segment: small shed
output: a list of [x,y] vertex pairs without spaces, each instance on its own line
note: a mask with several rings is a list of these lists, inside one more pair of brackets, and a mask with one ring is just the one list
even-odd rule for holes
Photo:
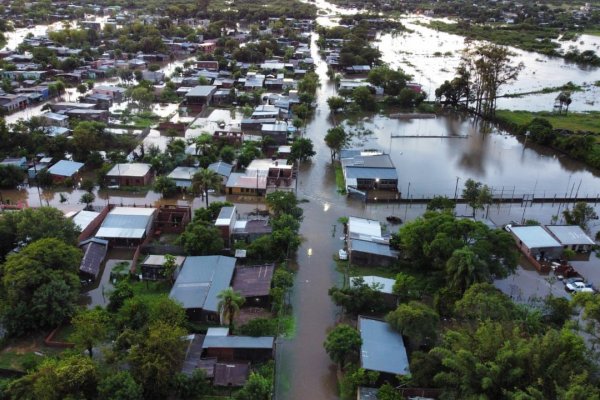
[[216,357],[221,362],[226,361],[241,361],[260,362],[267,361],[273,358],[275,338],[271,336],[260,337],[238,336],[231,336],[226,334],[226,332],[219,332],[219,334],[212,334],[208,332],[204,340],[203,347],[203,357]]
[[213,382],[214,386],[235,387],[240,387],[244,385],[249,375],[250,366],[248,362],[241,363],[237,362],[235,363],[216,363],[214,367],[214,375]]
[[[165,255],[148,255],[144,261],[141,264],[142,279],[147,280],[162,280],[166,278],[163,272],[166,259]],[[175,263],[178,270],[183,264],[186,257],[180,256],[175,256]]]

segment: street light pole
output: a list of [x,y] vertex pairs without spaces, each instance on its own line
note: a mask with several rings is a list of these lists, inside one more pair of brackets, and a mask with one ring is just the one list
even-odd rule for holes
[[455,203],[457,199],[457,193],[459,181],[460,178],[457,176],[455,188],[454,199]]

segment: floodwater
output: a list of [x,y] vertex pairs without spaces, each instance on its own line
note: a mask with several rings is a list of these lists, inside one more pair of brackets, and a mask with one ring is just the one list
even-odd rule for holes
[[[470,118],[450,116],[429,120],[400,121],[377,115],[361,121],[348,128],[354,131],[353,145],[363,148],[376,148],[390,153],[398,171],[402,196],[415,198],[437,194],[453,196],[456,189],[461,190],[466,179],[473,178],[492,186],[496,195],[534,193],[538,196],[600,193],[598,173],[562,155],[519,140],[503,132],[475,124]],[[335,368],[322,346],[328,332],[339,318],[339,311],[330,300],[326,290],[342,281],[332,257],[341,246],[339,217],[351,215],[383,220],[390,214],[409,220],[421,215],[426,207],[422,205],[365,204],[338,194],[328,149],[323,144],[323,136],[332,125],[326,99],[336,94],[335,87],[326,75],[326,66],[317,53],[314,33],[312,51],[321,80],[314,119],[307,125],[306,134],[315,144],[317,155],[300,169],[298,197],[310,201],[303,205],[305,217],[301,230],[304,241],[297,254],[298,270],[292,303],[296,319],[297,331],[295,339],[281,341],[278,346],[276,399],[336,399],[337,395]],[[458,51],[465,45],[462,38],[415,25],[415,32],[394,38],[390,35],[381,35],[380,47],[384,60],[394,65],[400,65],[415,76],[430,93],[446,79],[450,78],[459,60]],[[590,82],[597,78],[595,72],[568,65],[559,59],[550,59],[515,50],[520,60],[534,66],[524,73],[506,92],[529,91],[563,84],[570,80],[576,83]],[[561,216],[565,204],[531,204],[527,206],[508,204],[486,210],[487,217],[500,226],[515,220],[532,219],[548,224],[553,215]],[[356,10],[342,10],[322,0],[315,3],[329,15],[318,17],[321,26],[335,23],[334,14],[353,14]],[[588,280],[600,283],[600,274],[593,259],[588,265]],[[530,97],[524,102],[506,99],[522,109],[534,109],[526,105],[539,101]],[[544,278],[531,276],[525,283],[544,287]],[[471,210],[467,206],[458,205],[457,215],[471,215]],[[434,57],[433,52],[452,50],[453,56]],[[415,64],[414,68],[402,63],[404,58]],[[441,138],[405,137],[407,136],[445,136]],[[591,227],[593,235],[600,227],[595,225]],[[548,108],[554,103],[551,96]]]

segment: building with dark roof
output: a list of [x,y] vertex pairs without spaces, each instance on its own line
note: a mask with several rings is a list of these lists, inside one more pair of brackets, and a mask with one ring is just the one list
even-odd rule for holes
[[79,246],[83,251],[84,254],[80,264],[79,272],[85,278],[94,280],[97,279],[108,250],[108,241],[96,238],[90,238],[80,243]]
[[240,387],[244,385],[248,378],[250,369],[250,366],[248,362],[236,363],[216,363],[214,367],[213,380],[213,386],[234,387]]
[[169,297],[182,304],[191,320],[217,322],[219,321],[218,308],[219,299],[217,297],[221,291],[231,286],[231,282],[234,274],[236,259],[232,257],[215,255],[211,256],[197,256],[187,257],[181,268],[176,281],[172,288]]
[[395,167],[389,155],[378,152],[362,152],[354,150],[346,150],[341,152],[340,156],[346,187],[347,193],[356,193],[366,195],[368,191],[382,191],[398,193],[398,175]]
[[264,265],[238,267],[236,268],[232,286],[234,290],[244,296],[246,300],[245,305],[255,306],[259,306],[263,307],[269,304],[271,286],[275,265],[273,264],[266,264]]
[[262,362],[272,359],[275,345],[275,338],[271,336],[258,337],[240,336],[230,336],[228,328],[209,328],[206,336],[202,345],[203,351],[203,357],[216,357],[220,362],[225,361],[239,361]]

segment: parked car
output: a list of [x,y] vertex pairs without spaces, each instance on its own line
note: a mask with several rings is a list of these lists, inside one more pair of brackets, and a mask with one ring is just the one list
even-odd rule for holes
[[580,293],[578,292],[594,293],[594,289],[590,285],[583,282],[576,281],[578,282],[568,283],[566,286],[566,290],[570,292],[571,292]]
[[339,259],[342,260],[348,260],[348,254],[344,249],[340,249],[339,252]]
[[564,283],[566,287],[568,284],[572,284],[576,282],[584,282],[584,280],[581,276],[577,276],[575,277],[571,277],[564,280],[563,283]]

